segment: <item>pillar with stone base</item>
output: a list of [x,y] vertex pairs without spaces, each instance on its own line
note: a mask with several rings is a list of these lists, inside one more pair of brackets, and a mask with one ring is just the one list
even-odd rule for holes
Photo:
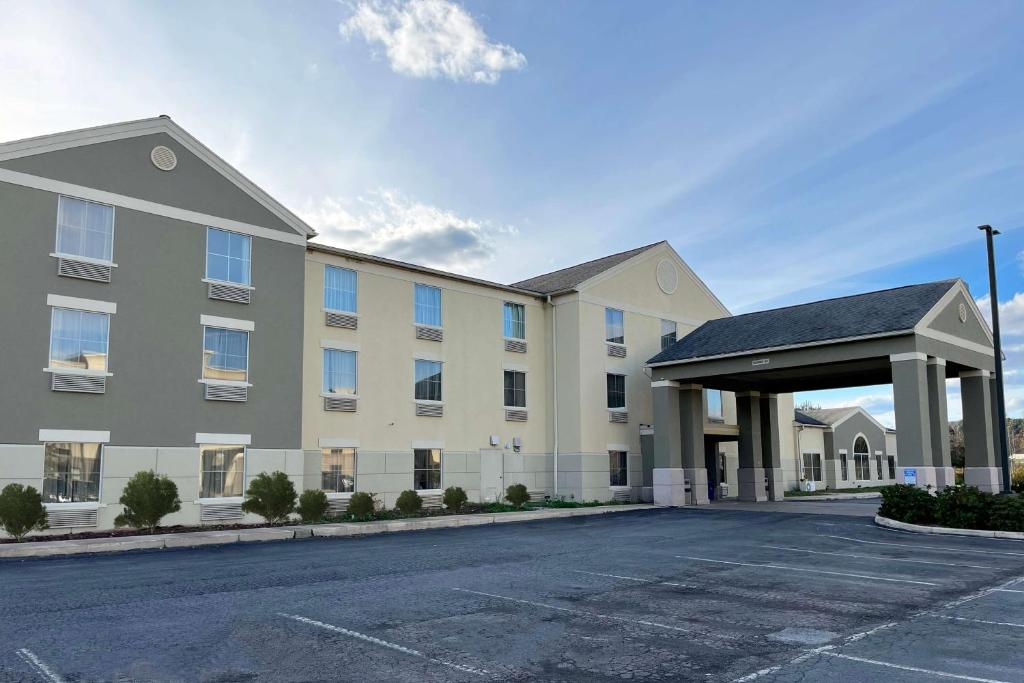
[[951,457],[947,405],[946,380],[946,360],[932,357],[927,360],[926,370],[927,378],[930,437],[936,488],[940,490],[946,487],[956,485],[955,473],[951,463]]
[[[707,476],[703,461],[703,406],[702,387],[695,385],[680,385],[677,381],[652,381],[654,429],[654,455],[653,486],[654,504],[672,506],[707,503]],[[690,493],[685,492],[689,481]]]
[[996,493],[1001,490],[1001,470],[996,466],[994,446],[993,414],[991,400],[990,378],[988,370],[972,370],[960,373],[965,454],[964,484],[968,486],[973,486],[985,491]]
[[704,505],[709,503],[707,470],[705,464],[704,423],[704,403],[703,388],[699,385],[681,385],[679,391],[679,419],[681,424],[682,444],[682,467],[691,491],[691,499],[694,505]]
[[937,483],[931,445],[930,411],[926,361],[928,356],[917,351],[890,355],[893,386],[897,447],[900,463],[897,478],[898,483],[913,483],[920,487],[935,487]]
[[739,431],[738,446],[738,496],[740,501],[761,502],[768,499],[765,484],[765,471],[763,465],[760,405],[760,395],[757,391],[736,393],[737,419]]
[[767,479],[767,496],[769,500],[780,501],[784,499],[785,491],[785,480],[781,464],[781,446],[778,399],[776,394],[765,394],[760,397],[760,407],[762,450],[762,463]]

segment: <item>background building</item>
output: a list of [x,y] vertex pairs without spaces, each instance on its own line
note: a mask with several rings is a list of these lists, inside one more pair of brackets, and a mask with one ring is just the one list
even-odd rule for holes
[[815,482],[816,488],[853,488],[886,485],[897,483],[896,433],[878,422],[860,405],[826,409],[796,409],[794,420],[794,436],[793,467],[787,468],[787,483],[789,488],[795,488],[804,480]]

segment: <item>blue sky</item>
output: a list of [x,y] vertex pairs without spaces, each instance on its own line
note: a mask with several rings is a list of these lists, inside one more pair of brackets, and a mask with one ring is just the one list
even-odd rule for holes
[[[152,2],[33,3],[0,1],[6,36],[0,55],[0,140],[167,113],[317,227],[326,241],[507,282],[658,239],[668,239],[734,313],[955,275],[965,278],[977,298],[987,292],[979,222],[1000,226],[999,261],[1010,371],[1024,358],[1024,280],[1019,255],[1024,249],[1024,116],[1024,4],[1017,2],[786,3],[466,1]],[[891,423],[891,396],[886,386],[812,395],[826,406],[857,400]],[[1009,413],[1024,415],[1024,387],[1009,376]],[[960,415],[955,382],[951,388],[951,415]]]

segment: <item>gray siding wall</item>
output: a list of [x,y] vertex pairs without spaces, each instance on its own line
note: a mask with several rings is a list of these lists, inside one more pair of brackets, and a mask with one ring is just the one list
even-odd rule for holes
[[[962,338],[987,347],[992,346],[982,322],[975,315],[971,306],[962,294],[958,294],[936,317],[929,326],[936,330]],[[967,309],[967,320],[962,323],[959,317],[959,306],[962,302]]]
[[847,420],[834,429],[834,453],[838,461],[838,450],[847,449],[851,480],[853,476],[853,444],[858,433],[862,433],[868,441],[869,449],[872,458],[876,450],[886,454],[886,446],[884,432],[862,414],[858,413]]
[[[259,448],[300,448],[304,247],[253,237],[252,246],[253,304],[243,305],[209,300],[204,282],[206,227],[117,207],[115,211],[114,260],[117,264],[110,285],[57,276],[54,258],[57,194],[0,183],[0,338],[4,361],[0,366],[0,444],[37,444],[39,428],[110,430],[112,444],[136,446],[194,446],[196,432],[252,434],[252,445]],[[49,293],[117,303],[117,313],[111,316],[109,343],[109,376],[105,395],[54,392],[49,389],[50,376],[42,371],[48,364],[51,310],[46,301]],[[255,331],[250,334],[250,383],[248,403],[205,401],[201,384],[202,342],[201,314],[255,321]]]

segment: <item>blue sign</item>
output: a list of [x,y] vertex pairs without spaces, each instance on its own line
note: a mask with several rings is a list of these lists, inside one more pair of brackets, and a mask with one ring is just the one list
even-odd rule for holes
[[913,485],[917,485],[917,473],[916,468],[903,468],[903,478],[905,484]]

